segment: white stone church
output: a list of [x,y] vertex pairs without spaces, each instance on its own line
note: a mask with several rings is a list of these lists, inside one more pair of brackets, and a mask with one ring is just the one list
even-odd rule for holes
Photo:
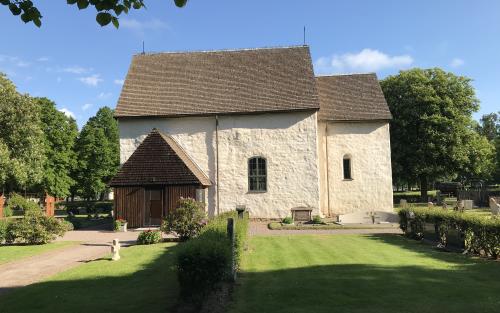
[[393,211],[389,124],[391,115],[375,74],[358,74],[315,77],[308,46],[293,47],[170,53],[140,54],[133,57],[115,112],[119,125],[122,168],[110,184],[115,189],[115,204],[118,216],[127,219],[131,226],[155,225],[173,209],[180,197],[192,197],[204,202],[209,216],[245,206],[253,218],[282,218],[290,215],[293,208],[311,208],[313,215],[330,217],[353,212]]

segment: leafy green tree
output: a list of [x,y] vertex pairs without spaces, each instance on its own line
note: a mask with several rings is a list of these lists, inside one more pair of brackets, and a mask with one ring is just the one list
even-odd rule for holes
[[41,185],[43,190],[56,197],[65,197],[69,195],[71,186],[75,183],[73,179],[70,175],[71,170],[76,167],[76,155],[74,151],[74,147],[78,132],[76,121],[72,118],[68,117],[63,113],[57,110],[54,102],[46,98],[34,98],[40,108],[41,112],[41,123],[44,135],[44,149],[46,157],[46,161],[44,165],[44,177]]
[[495,158],[495,167],[493,175],[493,181],[496,183],[500,182],[500,111],[497,113],[492,113],[481,116],[480,122],[478,126],[478,132],[485,136],[489,140],[491,144],[495,146],[496,153]]
[[[0,157],[1,161],[4,165],[0,165],[0,177],[7,191],[12,191],[16,189],[24,189],[41,182],[43,177],[43,166],[45,162],[44,147],[44,137],[41,126],[40,116],[40,112],[39,108],[33,99],[27,95],[22,95],[18,93],[13,83],[0,73]],[[5,166],[5,158],[8,158],[7,164]]]
[[422,200],[427,201],[427,193],[429,183],[442,178],[455,178],[463,176],[483,175],[490,167],[493,150],[487,141],[483,140],[481,136],[475,132],[472,120],[472,113],[479,109],[479,102],[475,95],[474,89],[469,78],[455,75],[437,68],[431,69],[413,69],[405,71],[400,71],[399,75],[390,76],[380,82],[394,119],[390,123],[393,167],[393,174],[396,181],[420,181]]
[[119,166],[119,155],[118,128],[116,120],[113,117],[113,111],[107,107],[103,107],[98,111],[96,115],[89,120],[83,128],[76,142],[75,148],[78,161],[75,173],[75,178],[77,182],[77,192],[86,199],[95,199],[108,189],[107,184],[116,173]]
[[[97,12],[96,20],[101,26],[105,26],[111,23],[117,28],[119,27],[119,16],[123,13],[128,14],[129,10],[145,8],[144,0],[66,0],[67,4],[77,6],[79,10],[87,9],[90,6],[95,8]],[[42,23],[42,15],[41,13],[31,0],[0,0],[0,4],[6,5],[13,15],[18,16],[18,14],[24,23],[33,22],[38,27],[40,27]],[[188,0],[174,0],[175,5],[178,7],[184,7]]]

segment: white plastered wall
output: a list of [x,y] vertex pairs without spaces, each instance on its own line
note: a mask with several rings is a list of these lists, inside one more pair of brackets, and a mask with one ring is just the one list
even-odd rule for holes
[[[280,218],[290,215],[290,208],[304,206],[313,208],[313,214],[319,214],[319,179],[317,139],[317,115],[313,112],[291,112],[285,113],[242,115],[229,115],[219,116],[218,136],[219,174],[219,211],[222,212],[235,209],[236,205],[246,205],[252,217],[259,218]],[[123,164],[154,127],[172,136],[207,175],[213,184],[207,191],[207,207],[209,214],[216,214],[217,176],[216,166],[217,160],[215,116],[207,117],[119,119],[120,139],[120,159]],[[248,159],[254,156],[263,156],[267,159],[268,191],[261,193],[253,193],[248,191]]]
[[[318,143],[320,158],[321,211],[326,215],[337,215],[355,212],[376,211],[382,211],[393,212],[392,177],[390,143],[389,124],[384,121],[350,122],[327,122],[321,121],[318,127],[319,139]],[[351,166],[352,180],[343,180],[343,158],[346,154],[351,156]]]

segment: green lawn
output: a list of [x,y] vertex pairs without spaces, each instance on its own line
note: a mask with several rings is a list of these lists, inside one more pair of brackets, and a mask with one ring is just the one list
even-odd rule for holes
[[176,302],[178,295],[178,289],[175,270],[173,263],[176,246],[173,242],[147,246],[136,246],[121,249],[122,260],[112,261],[105,259],[87,263],[59,274],[46,281],[22,288],[6,294],[0,297],[0,312],[4,313],[15,312],[36,312],[40,313],[49,312],[68,312],[75,313],[104,312],[108,313],[145,312],[151,313],[162,312],[168,312]]
[[475,259],[458,254],[440,252],[427,245],[395,235],[364,236],[360,235],[302,235],[294,236],[250,237],[249,249],[244,257],[239,282],[236,288],[230,312],[236,313],[251,312],[315,313],[328,312],[370,313],[441,312],[483,312],[500,312],[500,262]]
[[27,246],[22,245],[6,246],[0,246],[0,264],[6,263],[46,252],[56,249],[58,249],[72,245],[76,244],[76,242],[55,242],[47,244],[43,245]]

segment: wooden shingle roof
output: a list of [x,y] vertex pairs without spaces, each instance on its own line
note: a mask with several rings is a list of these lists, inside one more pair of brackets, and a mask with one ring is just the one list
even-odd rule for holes
[[115,117],[175,116],[290,111],[295,110],[319,110],[319,104],[309,47],[305,46],[293,47],[193,52],[142,54],[133,57],[115,112]]
[[368,74],[358,74],[327,76],[321,76],[316,78],[317,85],[316,85],[320,101],[320,109],[318,115],[318,119],[322,120],[343,121],[385,120],[390,120],[392,117],[378,80],[376,74],[372,73]]
[[122,166],[109,185],[114,187],[123,186],[173,185],[192,184],[197,184],[205,186],[210,186],[211,182],[204,172],[200,169],[175,140],[170,136],[153,129],[126,162]]

